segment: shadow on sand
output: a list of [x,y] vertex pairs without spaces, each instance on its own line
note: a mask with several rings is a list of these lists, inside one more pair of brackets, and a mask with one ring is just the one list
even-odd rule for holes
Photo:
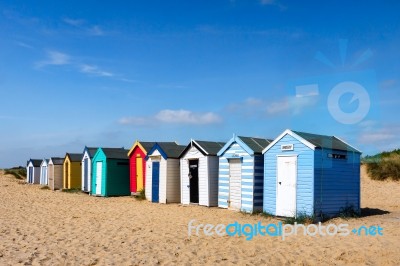
[[360,217],[365,217],[379,215],[389,214],[390,212],[388,211],[375,208],[361,208],[361,213]]

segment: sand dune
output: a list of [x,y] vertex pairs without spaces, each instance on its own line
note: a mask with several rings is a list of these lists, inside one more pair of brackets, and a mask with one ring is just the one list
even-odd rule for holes
[[0,174],[0,265],[130,265],[153,264],[169,265],[174,264],[187,265],[200,264],[249,265],[253,264],[294,265],[324,264],[343,265],[398,265],[400,261],[400,183],[371,181],[367,178],[363,168],[362,189],[362,208],[368,208],[367,216],[357,219],[344,220],[337,217],[327,223],[347,223],[352,227],[379,225],[384,228],[384,236],[337,236],[315,237],[299,235],[285,239],[257,236],[248,242],[244,237],[193,236],[189,238],[187,233],[189,220],[196,219],[198,223],[227,224],[237,221],[241,223],[279,223],[276,219],[244,214],[221,209],[190,206],[153,204],[146,201],[138,201],[132,197],[104,198],[91,197],[84,194],[73,194],[40,189],[38,185],[22,185],[13,177]]

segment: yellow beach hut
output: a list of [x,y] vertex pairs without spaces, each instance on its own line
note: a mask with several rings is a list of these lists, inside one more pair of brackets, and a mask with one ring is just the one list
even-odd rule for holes
[[80,153],[66,153],[63,166],[63,187],[64,189],[81,188],[81,166],[82,154]]

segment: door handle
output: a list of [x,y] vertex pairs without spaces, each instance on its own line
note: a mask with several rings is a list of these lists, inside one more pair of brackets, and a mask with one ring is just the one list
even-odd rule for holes
[[281,182],[277,182],[279,183],[280,186],[281,184]]

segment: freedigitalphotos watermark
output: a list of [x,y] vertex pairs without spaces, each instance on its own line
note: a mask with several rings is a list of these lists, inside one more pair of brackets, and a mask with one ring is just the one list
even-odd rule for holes
[[293,120],[294,126],[305,126],[304,123],[314,123],[316,113],[315,110],[318,110],[319,124],[322,127],[334,124],[340,124],[344,126],[353,126],[365,120],[377,120],[379,116],[376,101],[378,92],[376,82],[376,72],[372,69],[366,69],[362,67],[373,55],[372,51],[369,48],[349,57],[347,54],[348,40],[342,38],[339,42],[339,60],[331,60],[338,57],[333,54],[329,56],[322,52],[317,51],[314,57],[320,64],[320,67],[328,69],[327,74],[318,76],[300,77],[294,80],[289,80],[287,83],[288,94],[292,96],[289,103],[297,116],[301,112],[301,120],[294,116]]
[[245,237],[246,240],[251,240],[255,237],[259,236],[264,237],[278,237],[284,240],[288,237],[300,235],[309,236],[347,236],[351,234],[358,236],[369,236],[374,237],[379,236],[383,236],[383,228],[378,225],[376,226],[361,226],[350,230],[348,224],[340,224],[338,225],[334,224],[322,225],[322,223],[305,225],[296,223],[292,224],[283,224],[280,222],[276,224],[272,223],[266,225],[259,222],[255,224],[241,224],[237,221],[226,225],[224,224],[219,224],[215,225],[207,223],[207,224],[198,223],[195,219],[189,221],[188,226],[188,236],[196,235],[199,236],[232,236]]

